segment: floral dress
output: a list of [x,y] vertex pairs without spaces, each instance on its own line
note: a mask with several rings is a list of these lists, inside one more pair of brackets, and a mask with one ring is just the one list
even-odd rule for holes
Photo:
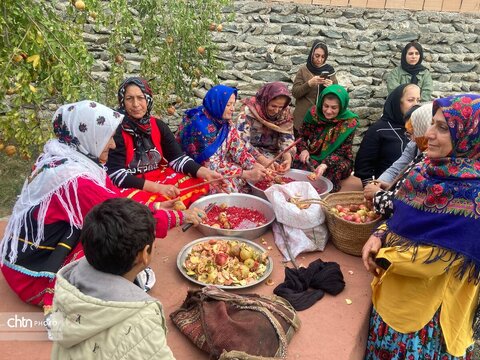
[[[311,157],[310,162],[315,168],[322,163],[328,166],[323,176],[331,180],[333,184],[333,188],[332,192],[336,192],[340,190],[340,181],[350,176],[353,169],[353,153],[352,148],[354,133],[351,133],[337,149],[322,161],[318,162]],[[311,168],[299,161],[299,154],[304,150],[308,150],[306,143],[316,141],[318,136],[318,126],[313,124],[307,124],[305,122],[299,133],[306,141],[300,142],[297,146],[297,155],[296,155],[293,167],[298,169],[311,171]]]
[[[257,159],[261,154],[268,158],[274,158],[282,151],[294,142],[294,138],[293,131],[289,133],[281,133],[267,127],[248,114],[248,109],[247,109],[239,115],[236,125],[241,137],[251,154]],[[291,151],[293,157],[296,151],[294,147]]]
[[[241,174],[243,170],[250,170],[254,165],[256,161],[247,149],[236,128],[231,125],[227,138],[212,156],[204,162],[204,166],[225,176],[229,176],[237,174]],[[227,187],[223,189],[226,192],[249,192],[250,188],[245,180],[238,177],[225,180],[227,183]],[[210,192],[215,192],[215,189],[211,188]]]

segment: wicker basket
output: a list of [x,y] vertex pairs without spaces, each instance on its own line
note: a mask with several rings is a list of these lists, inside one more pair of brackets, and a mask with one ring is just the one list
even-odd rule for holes
[[364,203],[364,197],[363,192],[341,192],[328,195],[324,200],[325,204],[323,207],[325,213],[327,224],[333,244],[341,251],[354,256],[361,256],[363,246],[379,223],[381,218],[377,220],[366,223],[356,223],[344,220],[330,212],[331,208],[337,205],[347,205]]

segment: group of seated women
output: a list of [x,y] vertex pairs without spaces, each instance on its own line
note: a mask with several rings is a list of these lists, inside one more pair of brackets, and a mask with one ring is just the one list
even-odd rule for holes
[[[401,66],[387,77],[388,94],[381,119],[367,130],[355,160],[351,145],[360,120],[349,108],[349,94],[338,82],[333,67],[327,64],[328,50],[324,43],[314,42],[305,65],[297,72],[292,91],[296,101],[295,113],[290,112],[291,94],[285,84],[278,82],[265,84],[254,96],[243,99],[240,114],[234,118],[237,89],[222,85],[213,86],[207,93],[201,106],[188,110],[175,136],[163,121],[151,115],[154,95],[146,81],[137,77],[125,79],[118,92],[118,111],[88,100],[61,106],[54,115],[53,126],[56,138],[47,142],[23,188],[8,223],[1,246],[2,272],[7,282],[23,301],[42,306],[47,313],[51,309],[56,271],[84,254],[79,237],[85,215],[95,205],[114,197],[129,197],[149,207],[157,220],[156,237],[165,237],[168,230],[185,222],[199,224],[204,213],[198,209],[186,209],[198,198],[209,193],[249,191],[247,182],[257,182],[276,173],[284,173],[292,168],[310,170],[331,180],[335,191],[341,190],[342,181],[354,173],[364,182],[366,198],[373,199],[378,192],[397,184],[388,201],[396,208],[387,214],[391,217],[366,243],[363,255],[365,266],[375,274],[373,289],[374,310],[371,318],[367,358],[382,358],[384,352],[396,353],[397,359],[429,353],[430,358],[462,359],[471,352],[472,324],[478,298],[480,252],[475,230],[480,214],[478,165],[480,97],[472,94],[436,100],[433,105],[428,104],[417,109],[416,104],[431,97],[431,76],[422,65],[423,51],[418,43],[409,43],[402,53]],[[398,159],[411,167],[401,172],[402,165],[385,181],[390,167]]]

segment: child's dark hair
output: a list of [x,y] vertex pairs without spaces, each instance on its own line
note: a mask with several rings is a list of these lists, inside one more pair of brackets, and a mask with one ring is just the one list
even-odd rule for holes
[[152,245],[155,238],[155,221],[148,207],[126,198],[113,198],[105,201],[92,208],[85,218],[83,227],[80,237],[87,261],[96,269],[103,272],[119,275],[123,275],[132,269],[138,252],[143,250],[146,245]]

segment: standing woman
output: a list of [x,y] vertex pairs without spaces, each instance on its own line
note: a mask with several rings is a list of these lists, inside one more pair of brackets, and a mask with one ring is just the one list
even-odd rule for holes
[[236,176],[225,180],[224,192],[248,192],[247,180],[254,182],[260,181],[266,176],[267,172],[263,166],[256,162],[255,158],[251,155],[232,121],[237,94],[237,89],[222,85],[216,85],[209,90],[203,100],[203,105],[186,111],[185,115],[176,135],[182,149],[198,163],[225,176]]
[[433,106],[433,121],[425,135],[428,141],[426,159],[410,171],[395,197],[394,204],[395,210],[391,218],[377,229],[364,246],[362,256],[365,267],[375,275],[372,285],[372,299],[373,305],[365,359],[435,359],[448,360],[472,359],[474,338],[478,339],[480,332],[479,283],[480,275],[480,245],[478,238],[480,215],[480,131],[478,125],[480,121],[480,96],[475,94],[463,94],[435,100]]
[[173,199],[178,197],[187,207],[198,198],[208,193],[208,185],[200,186],[185,192],[181,189],[201,183],[204,179],[208,180],[221,179],[220,175],[203,167],[184,154],[167,124],[151,115],[153,104],[153,93],[145,80],[137,77],[133,77],[125,80],[121,85],[118,92],[119,110],[125,116],[114,137],[116,148],[110,152],[109,159],[107,165],[107,171],[115,185],[124,189],[123,194],[139,202],[147,204],[156,201],[164,201]]
[[401,64],[393,70],[387,75],[387,89],[389,94],[401,84],[415,84],[419,86],[421,90],[421,98],[422,102],[427,101],[431,101],[433,86],[433,81],[430,72],[426,67],[422,65],[423,57],[423,48],[418,42],[412,41],[406,45],[402,51],[401,58]]
[[392,165],[401,155],[410,141],[406,134],[404,117],[410,108],[420,102],[420,89],[417,85],[411,84],[404,84],[397,87],[387,98],[384,107],[382,117],[377,122],[370,126],[365,134],[355,159],[355,176],[361,179],[364,186],[374,177],[378,179],[380,175]]
[[317,176],[324,176],[331,180],[334,186],[332,192],[340,191],[340,181],[350,176],[353,168],[353,158],[352,147],[355,130],[358,125],[358,115],[348,109],[349,97],[347,90],[339,85],[335,84],[324,89],[318,98],[317,105],[312,107],[305,117],[304,123],[299,132],[299,137],[303,138],[298,147],[299,155],[293,167],[309,171],[310,167],[306,164],[310,162],[315,167]]
[[[265,85],[257,92],[256,96],[245,99],[243,102],[245,106],[239,115],[237,121],[237,128],[241,136],[250,152],[260,164],[265,166],[281,152],[294,142],[293,127],[293,119],[289,107],[291,100],[290,93],[285,84],[278,82],[273,82]],[[285,172],[290,169],[296,151],[295,146],[285,153],[284,153],[278,163],[274,163],[274,170]]]
[[303,65],[298,71],[294,80],[292,91],[293,96],[296,100],[295,109],[293,114],[294,118],[294,127],[297,132],[302,125],[305,116],[311,107],[316,105],[318,96],[323,90],[327,86],[338,83],[335,70],[332,66],[326,63],[328,56],[328,49],[326,44],[318,40],[315,40],[308,56],[306,65]]

